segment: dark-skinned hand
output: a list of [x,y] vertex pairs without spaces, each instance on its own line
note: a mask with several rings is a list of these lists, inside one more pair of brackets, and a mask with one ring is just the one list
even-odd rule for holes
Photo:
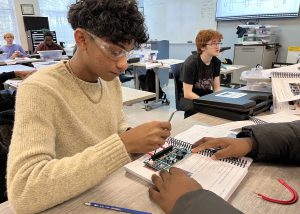
[[176,202],[180,197],[189,192],[197,190],[202,188],[200,184],[192,178],[187,175],[186,172],[178,168],[173,167],[169,169],[169,172],[163,169],[160,173],[160,176],[154,174],[152,177],[152,181],[154,186],[149,189],[149,194],[151,199],[156,203],[167,213],[171,213],[172,210]]
[[252,142],[251,138],[218,138],[204,137],[194,144],[193,147],[192,152],[195,153],[202,151],[206,149],[215,148],[220,148],[220,150],[215,153],[211,158],[217,160],[215,159],[219,159],[229,157],[242,157],[249,153],[252,149]]

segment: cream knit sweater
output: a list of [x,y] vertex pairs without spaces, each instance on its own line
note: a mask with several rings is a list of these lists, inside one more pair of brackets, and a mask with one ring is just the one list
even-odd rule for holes
[[[76,78],[68,72],[62,61],[56,65],[47,69],[39,71],[27,79],[18,89],[14,130],[8,158],[7,180],[9,201],[17,213],[32,213],[39,212],[54,206],[74,197],[98,184],[103,178],[130,161],[130,158],[118,134],[126,130],[127,126],[124,121],[120,83],[118,79],[108,82],[101,80],[103,89],[102,94],[98,83],[88,83]],[[97,104],[92,103],[82,91],[83,90],[96,101],[101,96],[101,101]]]

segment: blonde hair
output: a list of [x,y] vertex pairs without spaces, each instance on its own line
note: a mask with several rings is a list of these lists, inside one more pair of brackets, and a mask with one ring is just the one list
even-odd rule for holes
[[205,47],[209,41],[215,39],[215,40],[219,40],[223,39],[223,35],[217,31],[208,29],[210,30],[201,30],[197,35],[195,41],[197,48],[198,53],[201,54],[202,52],[201,48]]
[[14,34],[13,34],[10,32],[6,33],[5,33],[3,37],[5,40],[6,37],[10,37],[14,39]]

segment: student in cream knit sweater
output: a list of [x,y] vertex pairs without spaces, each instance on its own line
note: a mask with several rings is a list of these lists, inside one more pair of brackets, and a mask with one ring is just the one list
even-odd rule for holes
[[114,171],[130,161],[129,153],[144,153],[158,148],[170,134],[171,127],[169,122],[150,122],[129,130],[125,122],[122,107],[122,96],[118,74],[127,68],[127,58],[129,51],[147,41],[148,37],[144,25],[144,19],[138,10],[137,3],[132,0],[127,1],[121,0],[82,0],[70,6],[68,17],[74,31],[74,36],[77,46],[77,50],[72,59],[40,71],[30,77],[19,87],[17,95],[15,123],[8,159],[8,170],[7,181],[9,202],[17,213],[36,213],[52,207],[78,195],[100,183],[103,179]]

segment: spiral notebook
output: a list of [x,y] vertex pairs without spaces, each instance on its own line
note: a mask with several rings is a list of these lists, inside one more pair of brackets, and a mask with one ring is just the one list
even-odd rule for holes
[[[205,150],[198,154],[191,153],[186,156],[181,160],[173,165],[184,170],[193,178],[201,184],[203,188],[211,191],[215,193],[227,201],[229,198],[244,178],[248,172],[248,168],[252,162],[252,158],[227,158],[220,160],[215,161],[210,158],[214,151],[212,150]],[[150,183],[152,174],[158,174],[158,171],[152,170],[145,166],[144,162],[148,160],[152,156],[148,155],[144,155],[144,156],[124,166],[127,172],[136,176]],[[191,151],[192,144],[188,142],[183,141],[176,138],[167,138],[167,144],[180,148],[184,148]],[[182,138],[188,138],[188,135],[192,132],[189,129],[186,133],[182,133],[177,137]],[[212,128],[207,128],[213,131],[213,126]]]
[[284,102],[298,100],[300,99],[300,72],[272,72],[272,86],[273,96],[275,96],[278,102]]

